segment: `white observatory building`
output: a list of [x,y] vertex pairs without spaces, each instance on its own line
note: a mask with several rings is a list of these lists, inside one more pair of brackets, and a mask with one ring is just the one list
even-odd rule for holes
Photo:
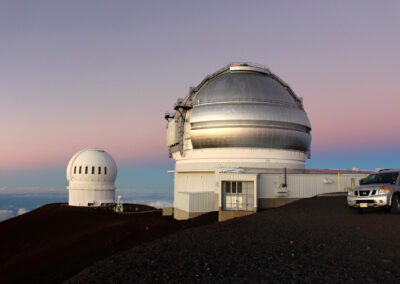
[[176,162],[174,174],[174,218],[179,219],[187,219],[212,211],[219,211],[220,220],[250,214],[261,208],[276,207],[301,198],[314,196],[321,193],[345,190],[366,175],[360,172],[331,170],[305,170],[305,161],[310,155],[311,133],[311,125],[302,101],[286,83],[264,66],[246,63],[228,65],[207,77],[198,85],[190,89],[189,93],[184,99],[180,99],[174,107],[175,113],[167,113],[164,117],[168,120],[167,131],[167,144],[171,156]]
[[69,161],[66,172],[66,177],[69,183],[67,188],[69,192],[69,205],[74,206],[100,206],[114,203],[116,189],[114,185],[117,175],[117,167],[115,161],[108,153],[103,150],[95,149],[86,149],[75,154]]

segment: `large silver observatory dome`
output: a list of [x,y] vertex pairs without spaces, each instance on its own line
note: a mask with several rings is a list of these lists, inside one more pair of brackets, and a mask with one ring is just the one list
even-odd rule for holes
[[189,94],[185,99],[178,101],[175,107],[176,113],[165,117],[174,120],[173,125],[167,125],[176,128],[175,139],[169,139],[169,145],[171,153],[183,149],[185,141],[190,139],[193,149],[231,147],[269,148],[276,149],[284,149],[301,151],[308,154],[310,150],[311,136],[311,126],[301,100],[295,94],[289,86],[267,68],[256,64],[231,64],[208,76],[196,87],[191,89]]

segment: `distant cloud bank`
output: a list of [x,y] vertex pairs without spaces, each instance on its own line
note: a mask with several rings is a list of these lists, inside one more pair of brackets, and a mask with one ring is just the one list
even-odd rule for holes
[[21,215],[26,213],[30,211],[24,208],[19,208],[16,212],[16,213],[12,210],[0,210],[0,222],[4,221],[5,220],[9,219],[13,217]]
[[24,208],[19,208],[17,212],[17,215],[21,215],[26,213],[30,211]]
[[33,187],[18,187],[2,186],[4,187],[0,187],[0,194],[28,194],[47,193],[65,193],[65,190],[64,190],[57,188],[53,188]]
[[0,210],[0,222],[10,218],[14,217],[14,214],[12,210]]
[[156,208],[162,208],[169,207],[173,207],[173,202],[169,201],[153,201],[155,202],[151,202],[147,204]]

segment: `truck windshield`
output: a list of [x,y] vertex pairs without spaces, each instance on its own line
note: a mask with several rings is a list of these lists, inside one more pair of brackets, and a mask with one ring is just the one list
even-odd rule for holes
[[359,181],[361,185],[368,184],[379,184],[386,183],[395,184],[398,176],[398,172],[391,172],[389,173],[382,173],[372,174],[366,177],[365,179]]

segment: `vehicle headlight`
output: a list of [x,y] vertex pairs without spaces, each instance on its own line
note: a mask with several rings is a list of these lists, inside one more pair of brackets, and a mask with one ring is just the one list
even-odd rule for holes
[[380,188],[378,191],[378,194],[381,195],[389,194],[391,192],[391,188],[385,187],[384,188]]
[[348,192],[348,196],[354,196],[354,191],[353,190],[349,190]]

